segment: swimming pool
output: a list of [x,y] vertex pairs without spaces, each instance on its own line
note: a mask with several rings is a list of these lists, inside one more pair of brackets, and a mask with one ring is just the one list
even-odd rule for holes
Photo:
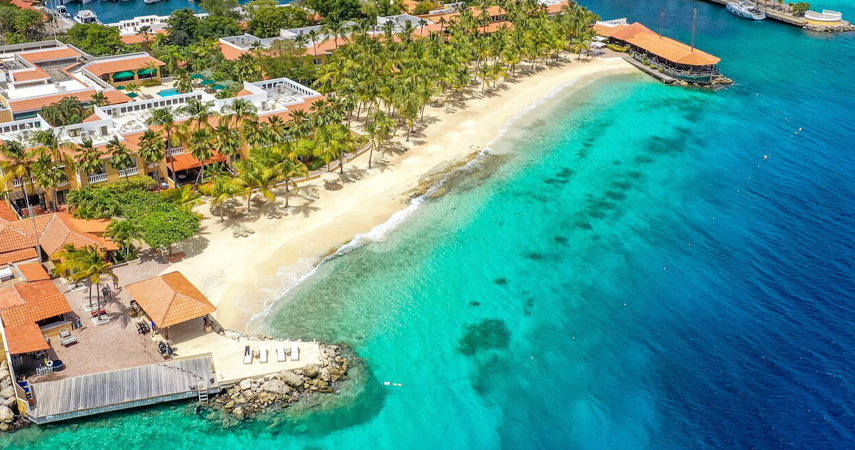
[[170,96],[179,95],[180,93],[177,89],[173,88],[168,88],[170,89],[165,89],[158,92],[157,94],[162,97],[166,97]]

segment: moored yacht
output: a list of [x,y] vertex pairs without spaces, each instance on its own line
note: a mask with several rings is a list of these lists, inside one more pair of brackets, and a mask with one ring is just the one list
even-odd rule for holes
[[755,4],[745,1],[738,2],[727,2],[726,9],[737,16],[754,20],[764,20],[767,14],[755,5]]
[[100,23],[96,15],[93,11],[89,10],[80,10],[74,17],[74,21],[80,24],[87,24]]

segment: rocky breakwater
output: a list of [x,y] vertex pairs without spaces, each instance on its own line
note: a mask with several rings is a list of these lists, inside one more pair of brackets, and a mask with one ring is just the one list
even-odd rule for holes
[[0,364],[0,432],[5,432],[12,431],[23,426],[27,423],[17,415],[17,403],[11,374],[9,370],[7,361],[3,360]]
[[353,365],[356,356],[345,354],[340,346],[332,345],[321,345],[322,365],[311,364],[297,370],[284,370],[277,373],[258,378],[245,379],[225,391],[214,399],[210,405],[213,410],[205,416],[210,420],[221,421],[225,428],[236,425],[241,421],[254,417],[260,414],[281,410],[298,401],[336,392],[337,387],[347,376],[348,367]]

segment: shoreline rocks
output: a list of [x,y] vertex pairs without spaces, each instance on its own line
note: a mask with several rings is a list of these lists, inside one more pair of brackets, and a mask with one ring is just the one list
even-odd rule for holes
[[310,396],[335,393],[339,384],[347,378],[348,367],[353,366],[355,357],[337,345],[320,345],[323,365],[311,364],[297,370],[284,370],[274,374],[256,378],[245,379],[225,390],[212,399],[208,406],[212,410],[204,416],[212,421],[221,421],[224,428],[228,428],[267,412],[283,409],[294,403]]
[[18,416],[16,396],[12,378],[9,370],[7,361],[3,360],[0,364],[0,432],[10,432],[26,426],[27,422]]

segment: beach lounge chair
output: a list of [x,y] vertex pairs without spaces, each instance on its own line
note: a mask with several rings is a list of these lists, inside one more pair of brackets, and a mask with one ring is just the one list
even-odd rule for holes
[[72,335],[68,330],[64,329],[60,331],[61,344],[65,347],[68,347],[78,342],[77,338]]
[[245,346],[244,355],[244,361],[243,359],[244,364],[251,364],[253,359],[249,344]]
[[283,343],[279,343],[277,349],[277,361],[280,362],[285,362],[286,360],[286,352]]
[[260,353],[259,357],[260,363],[267,363],[268,361],[268,351],[266,345],[262,344],[260,347]]
[[291,357],[292,361],[299,361],[299,348],[297,344],[293,343],[291,347]]

